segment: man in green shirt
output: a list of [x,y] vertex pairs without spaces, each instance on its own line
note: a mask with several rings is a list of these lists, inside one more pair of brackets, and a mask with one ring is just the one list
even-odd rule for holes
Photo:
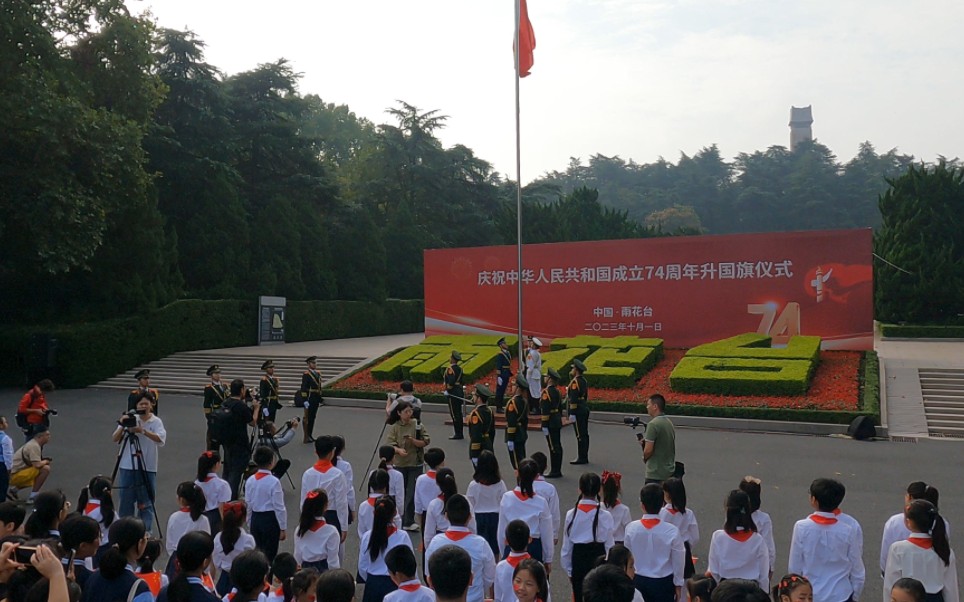
[[654,394],[647,400],[647,412],[652,419],[647,425],[644,437],[640,442],[643,448],[643,458],[646,468],[645,483],[660,483],[672,477],[675,471],[675,430],[673,424],[665,413],[665,398],[660,394]]

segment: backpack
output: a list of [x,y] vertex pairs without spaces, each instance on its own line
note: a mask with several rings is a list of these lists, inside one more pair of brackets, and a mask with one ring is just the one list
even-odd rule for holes
[[211,440],[224,443],[226,437],[230,438],[236,419],[233,412],[225,403],[210,412],[208,416],[209,431]]

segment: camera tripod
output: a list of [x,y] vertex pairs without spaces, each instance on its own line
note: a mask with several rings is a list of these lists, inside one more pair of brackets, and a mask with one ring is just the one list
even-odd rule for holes
[[[115,483],[120,464],[126,448],[130,455],[132,470],[134,474],[132,483],[127,484],[123,487],[117,487],[118,489],[125,488],[135,490],[140,486],[144,487],[147,493],[149,503],[156,523],[160,524],[160,517],[157,512],[155,504],[156,495],[143,462],[143,454],[139,438],[128,427],[124,427],[124,433],[111,476],[111,483]],[[162,530],[157,528],[158,538],[163,539]],[[135,499],[135,509],[137,503]]]
[[[272,472],[279,480],[282,476],[286,476],[293,490],[295,486],[288,470],[290,466],[290,462],[284,458],[275,440],[275,436],[280,433],[277,432],[273,435],[268,434],[265,428],[265,420],[264,409],[258,416],[256,424],[250,436],[249,449],[249,457],[253,458],[254,452],[259,446],[264,445],[271,448],[277,456],[278,460],[275,467]],[[284,427],[290,429],[290,425],[286,422]],[[253,465],[249,464],[249,471]]]

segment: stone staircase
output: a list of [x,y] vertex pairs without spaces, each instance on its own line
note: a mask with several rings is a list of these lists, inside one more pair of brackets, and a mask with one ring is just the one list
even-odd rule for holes
[[[300,387],[302,374],[306,368],[303,356],[253,355],[226,354],[207,351],[194,351],[177,353],[162,359],[133,368],[126,372],[93,385],[98,388],[129,390],[136,386],[135,373],[144,367],[151,371],[151,387],[159,389],[161,393],[202,394],[204,386],[211,381],[206,374],[207,367],[216,364],[220,367],[222,379],[227,383],[236,378],[244,379],[246,385],[255,387],[263,374],[260,368],[265,359],[272,359],[275,364],[275,375],[280,378],[280,399],[283,404],[290,403],[296,390]],[[317,357],[317,364],[325,384],[354,369],[369,359],[364,357]]]
[[952,368],[920,368],[918,371],[928,432],[930,436],[964,438],[964,369]]

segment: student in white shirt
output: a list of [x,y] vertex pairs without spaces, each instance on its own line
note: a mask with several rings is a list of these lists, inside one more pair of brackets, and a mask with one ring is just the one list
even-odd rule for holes
[[697,520],[692,508],[688,508],[685,487],[682,480],[677,478],[670,478],[662,483],[665,504],[658,515],[660,519],[677,527],[684,542],[685,553],[684,558],[684,578],[690,578],[695,572],[692,560],[692,549],[699,543],[699,532]]
[[427,508],[431,501],[437,498],[441,493],[436,481],[438,469],[444,467],[445,453],[441,448],[433,447],[426,450],[424,456],[425,463],[428,467],[427,471],[416,479],[414,502],[414,511],[419,520],[419,526],[424,532]]
[[960,602],[955,553],[950,548],[943,519],[934,505],[926,500],[913,500],[905,511],[905,525],[911,533],[910,538],[891,544],[884,575],[884,598],[888,602],[893,585],[901,578],[909,577],[920,581],[926,591],[927,601]]
[[539,472],[533,484],[534,490],[536,494],[546,499],[552,519],[553,529],[553,542],[557,544],[561,525],[561,513],[559,497],[556,487],[545,479],[544,474],[548,467],[548,458],[543,452],[535,452],[530,456],[533,461],[535,461]]
[[865,569],[856,544],[853,526],[837,519],[834,512],[843,496],[843,485],[831,479],[815,479],[810,487],[810,504],[816,511],[807,518],[796,522],[791,541],[788,568],[789,572],[804,575],[810,580],[814,591],[814,599],[820,602],[844,602],[851,599],[858,600],[865,584]]
[[611,514],[600,507],[599,494],[601,487],[601,479],[596,473],[584,473],[579,480],[580,497],[575,507],[567,512],[563,528],[563,542],[560,561],[571,582],[575,602],[582,602],[583,581],[598,559],[604,556],[613,545],[614,522]]
[[[472,560],[472,568],[473,580],[468,589],[467,602],[482,602],[486,598],[490,597],[495,578],[495,557],[487,541],[480,536],[472,533],[467,525],[471,515],[471,509],[468,501],[463,495],[455,494],[446,503],[446,515],[451,525],[444,533],[435,537],[426,549],[426,562],[430,564],[433,553],[445,546],[453,545],[467,551]],[[431,577],[430,571],[426,571],[427,577]]]
[[513,575],[513,586],[518,602],[546,602],[549,596],[548,577],[545,566],[532,557],[521,562],[515,567]]
[[264,593],[264,586],[269,570],[269,563],[264,553],[259,550],[247,550],[237,557],[231,569],[230,576],[231,581],[235,583],[235,587],[230,593],[223,596],[223,602],[265,602],[267,597]]
[[396,506],[400,515],[404,515],[405,493],[405,487],[404,476],[399,470],[395,469],[392,463],[396,454],[394,446],[389,445],[385,445],[380,447],[378,452],[380,460],[378,468],[385,470],[389,473],[390,479],[389,495],[395,498]]
[[298,526],[295,532],[294,556],[299,565],[303,568],[313,568],[322,573],[330,569],[340,568],[340,535],[333,525],[327,524],[324,517],[328,504],[328,498],[326,492],[322,489],[316,489],[308,493],[302,507]]
[[287,514],[281,482],[271,471],[276,462],[276,456],[271,448],[259,445],[255,450],[252,458],[258,470],[245,481],[245,497],[250,511],[249,522],[250,529],[259,549],[263,551],[270,562],[273,561],[278,551],[279,542],[286,540]]
[[[443,468],[437,471],[436,481],[442,493],[429,504],[426,514],[424,531],[422,537],[426,551],[432,541],[436,536],[445,532],[451,526],[445,510],[449,499],[458,494],[458,487],[453,471],[448,468]],[[475,533],[477,528],[474,517],[470,517],[468,525],[471,532]]]
[[346,447],[346,440],[341,435],[332,435],[335,442],[335,454],[332,462],[334,467],[342,471],[345,476],[348,488],[347,495],[347,500],[349,511],[349,524],[355,521],[354,510],[356,506],[356,497],[354,483],[353,469],[351,463],[342,457],[342,455]]
[[429,588],[423,585],[417,578],[417,562],[413,551],[406,546],[397,546],[388,552],[385,557],[385,562],[394,583],[398,586],[397,590],[384,597],[385,602],[436,602],[435,593]]
[[221,469],[221,457],[217,451],[208,450],[199,455],[197,473],[195,482],[203,491],[206,499],[205,514],[208,518],[211,529],[212,535],[216,535],[221,529],[221,505],[232,500],[231,488],[227,481],[221,478],[218,474]]
[[304,472],[302,477],[299,508],[309,492],[315,489],[325,489],[329,499],[329,507],[325,517],[326,521],[340,531],[342,543],[346,540],[349,521],[348,491],[351,486],[343,472],[333,464],[337,443],[336,439],[328,434],[315,438],[314,445],[318,461]]
[[738,488],[749,496],[752,513],[751,515],[758,532],[763,539],[767,547],[770,570],[769,578],[772,580],[775,565],[776,555],[772,521],[768,513],[761,510],[761,479],[751,476],[746,476],[741,481]]
[[210,534],[210,526],[207,518],[203,513],[206,502],[202,490],[192,482],[182,482],[176,489],[177,500],[180,509],[172,514],[168,520],[167,525],[165,547],[170,556],[165,573],[172,582],[176,573],[175,566],[175,554],[180,539],[186,534],[193,531],[201,531]]
[[724,508],[726,517],[723,529],[715,531],[712,536],[709,552],[709,572],[719,583],[724,579],[742,579],[754,581],[766,592],[769,587],[769,574],[770,570],[766,545],[763,539],[757,532],[751,516],[749,497],[744,491],[734,490],[727,495]]
[[622,544],[625,536],[625,529],[632,520],[631,513],[628,505],[622,503],[620,499],[621,491],[621,474],[617,472],[602,471],[602,496],[605,509],[609,511],[614,520],[614,531],[613,535],[615,544]]
[[[893,543],[907,539],[911,534],[905,524],[905,515],[903,511],[890,517],[886,522],[883,529],[880,554],[880,563],[881,575],[885,571],[888,552]],[[905,508],[913,501],[919,499],[927,500],[939,509],[939,493],[936,488],[921,481],[916,481],[909,484],[906,490],[904,501]],[[950,529],[945,516],[945,531],[950,539]]]
[[501,478],[498,461],[494,453],[488,450],[483,450],[478,457],[473,479],[469,484],[466,495],[470,503],[477,526],[479,535],[488,541],[495,557],[501,556],[500,537],[497,531],[500,505],[502,497],[507,491],[505,484]]
[[[369,477],[367,499],[361,502],[358,507],[357,516],[357,530],[359,538],[372,528],[373,522],[373,513],[376,500],[384,495],[388,495],[389,483],[390,478],[387,471],[380,469],[376,469]],[[396,515],[395,519],[393,523],[397,528],[401,529],[402,525],[400,516]]]
[[212,558],[212,563],[215,569],[220,572],[216,585],[216,591],[223,595],[228,593],[235,585],[231,579],[231,570],[234,562],[240,554],[246,551],[255,549],[256,545],[254,537],[242,527],[246,524],[247,514],[247,508],[244,501],[229,502],[222,507],[223,514],[222,529],[214,538],[214,552]]
[[513,583],[514,572],[519,563],[531,557],[527,551],[530,537],[529,527],[524,521],[516,519],[508,523],[503,537],[509,549],[508,556],[496,565],[494,588],[494,602],[516,602],[516,598]]
[[88,486],[83,489],[78,501],[78,508],[83,515],[91,517],[99,523],[101,545],[92,559],[93,568],[97,568],[99,564],[99,559],[108,546],[108,533],[109,527],[117,516],[115,510],[112,495],[112,484],[109,478],[101,476],[95,476],[89,481]]
[[[520,518],[529,526],[531,538],[528,551],[532,557],[545,563],[550,570],[554,551],[553,528],[552,519],[548,504],[543,497],[536,495],[533,485],[538,474],[538,466],[532,459],[520,461],[518,472],[518,486],[504,495],[500,504],[499,533],[504,533],[509,522]],[[503,555],[507,554],[508,550],[503,550]]]
[[384,560],[385,554],[393,548],[402,545],[412,548],[411,540],[407,532],[397,529],[393,523],[397,511],[394,497],[384,496],[377,500],[374,506],[373,526],[371,530],[365,533],[361,539],[359,546],[358,575],[365,583],[363,602],[381,602],[385,596],[397,588],[390,576]]
[[633,555],[635,560],[635,572],[634,583],[646,602],[675,602],[680,599],[681,592],[684,581],[683,575],[685,550],[682,537],[675,526],[660,519],[658,513],[662,507],[664,498],[661,486],[655,482],[643,486],[640,495],[642,509],[644,513],[642,519],[633,522],[626,528],[625,545]]
[[[644,602],[641,594],[632,583],[635,578],[635,559],[631,552],[623,544],[617,543],[610,548],[605,559],[605,564],[616,566],[629,577],[633,593],[633,602]],[[700,602],[710,602],[708,597]],[[690,602],[697,602],[691,596]],[[693,580],[687,580],[687,585]],[[584,580],[584,590],[586,588]]]

